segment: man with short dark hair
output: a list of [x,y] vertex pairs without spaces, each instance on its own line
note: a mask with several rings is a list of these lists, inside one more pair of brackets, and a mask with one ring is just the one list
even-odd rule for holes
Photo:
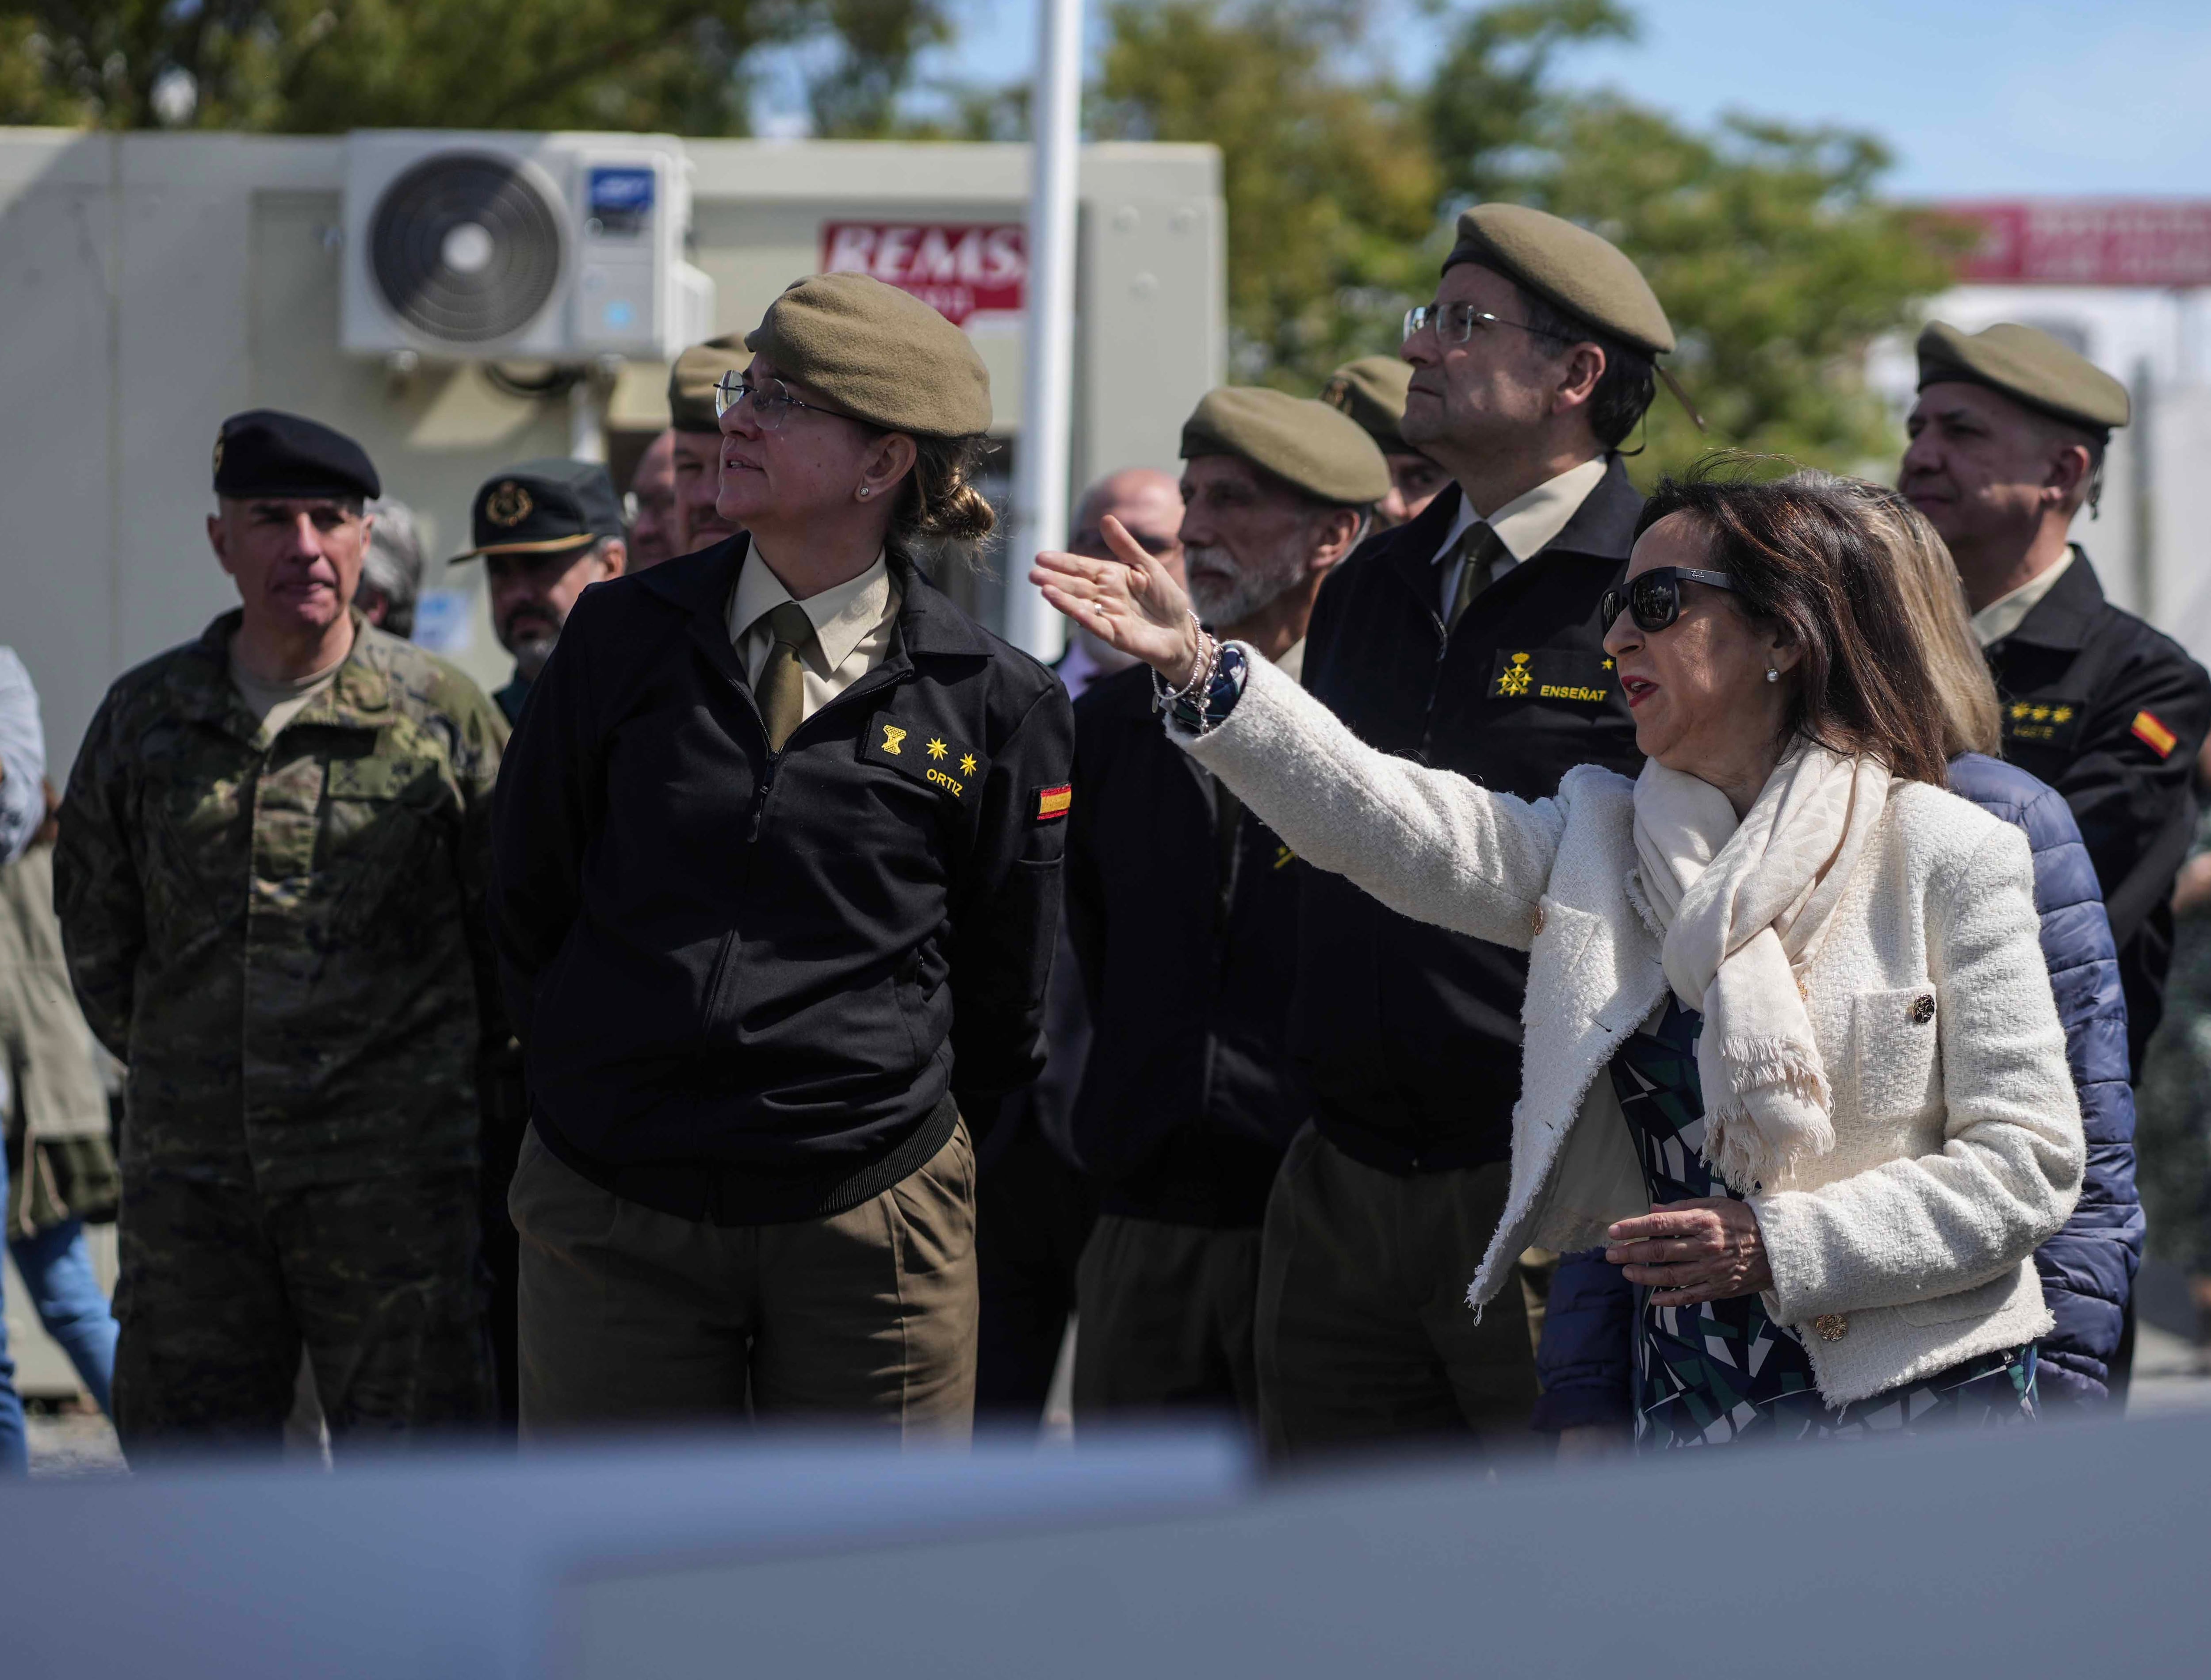
[[1451,481],[1444,468],[1405,441],[1401,428],[1413,369],[1397,356],[1372,355],[1357,359],[1336,369],[1320,391],[1320,399],[1343,412],[1366,431],[1383,452],[1393,481],[1389,494],[1375,505],[1372,518],[1375,530],[1388,530],[1419,516]]
[[2001,323],[1973,336],[1935,322],[1918,338],[1919,385],[1899,486],[1948,545],[2002,696],[2005,756],[2060,791],[2072,810],[2103,888],[2127,1003],[2131,1060],[2138,1076],[2145,1047],[2160,1019],[2172,943],[2172,886],[2193,838],[2196,811],[2191,772],[2211,725],[2211,678],[2176,642],[2105,600],[2093,566],[2069,533],[2080,508],[2095,504],[2109,434],[2130,418],[2129,394],[2119,382],[2049,335],[2027,326]]
[[546,458],[518,464],[484,481],[471,506],[472,547],[451,563],[483,559],[493,626],[503,647],[516,657],[514,676],[494,697],[511,724],[518,722],[532,686],[549,658],[578,597],[589,585],[623,574],[628,558],[620,509],[604,466],[566,458]]
[[[1081,1260],[1074,1399],[1078,1426],[1120,1415],[1197,1408],[1258,1417],[1256,1340],[1263,1221],[1278,1166],[1311,1107],[1293,1067],[1287,1020],[1295,968],[1299,869],[1279,840],[1160,729],[1148,667],[1105,677],[1075,706],[1078,790],[1066,852],[1068,913],[1094,1027],[1074,1119],[1075,1149],[1102,1187],[1101,1211]],[[1390,479],[1380,451],[1356,423],[1323,403],[1255,387],[1211,391],[1184,427],[1181,544],[1194,609],[1223,640],[1236,639],[1296,676],[1314,602],[1331,569],[1354,549]]]
[[726,373],[742,373],[748,360],[739,336],[727,335],[685,349],[671,367],[668,393],[671,418],[671,449],[675,497],[670,536],[672,552],[678,555],[700,551],[739,532],[718,510],[722,440],[714,393],[716,384]]
[[[1402,435],[1455,479],[1417,519],[1363,545],[1322,591],[1308,635],[1305,683],[1368,743],[1530,799],[1550,796],[1568,767],[1590,761],[1635,774],[1633,727],[1602,643],[1598,601],[1623,573],[1641,500],[1616,452],[1651,397],[1656,357],[1675,343],[1663,309],[1632,262],[1599,236],[1534,209],[1484,203],[1463,214],[1433,304],[1409,315],[1402,355],[1411,368]],[[1293,1143],[1266,1215],[1257,1336],[1261,1394],[1269,1447],[1279,1456],[1468,1433],[1491,1445],[1523,1438],[1537,1392],[1526,1306],[1509,1291],[1477,1323],[1463,1295],[1494,1237],[1510,1182],[1511,1113],[1518,1095],[1524,955],[1396,914],[1339,877],[1306,871],[1290,1035],[1312,1086],[1315,1122]]]
[[492,1410],[476,1209],[480,1070],[505,1044],[487,918],[490,797],[506,731],[496,710],[464,675],[364,622],[353,604],[370,529],[362,507],[380,488],[373,465],[352,440],[300,416],[259,409],[226,421],[215,448],[210,543],[241,600],[203,634],[118,679],[90,725],[61,810],[54,884],[71,978],[91,1028],[128,1069],[115,1418],[127,1451],[279,1443],[304,1343],[336,1446],[476,1423]]

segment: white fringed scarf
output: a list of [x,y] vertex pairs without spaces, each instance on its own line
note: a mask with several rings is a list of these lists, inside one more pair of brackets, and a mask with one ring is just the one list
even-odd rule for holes
[[1705,1160],[1738,1194],[1780,1182],[1790,1164],[1834,1148],[1831,1091],[1797,977],[1818,953],[1832,912],[1884,811],[1892,777],[1875,760],[1845,758],[1801,739],[1778,766],[1740,824],[1726,796],[1710,783],[1647,761],[1634,790],[1634,837],[1644,895],[1663,933],[1663,972],[1675,997],[1704,1016],[1698,1058],[1705,1117]]

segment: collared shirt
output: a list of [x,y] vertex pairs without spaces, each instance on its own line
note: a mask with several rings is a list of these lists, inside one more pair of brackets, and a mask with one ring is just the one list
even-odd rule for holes
[[321,693],[334,683],[345,660],[343,657],[325,669],[294,681],[265,681],[249,673],[238,660],[233,646],[227,658],[229,681],[259,724],[263,738],[272,741]]
[[[1504,546],[1508,558],[1495,569],[1495,576],[1529,559],[1554,540],[1607,474],[1608,458],[1602,456],[1575,466],[1517,497],[1486,519]],[[1433,557],[1440,570],[1441,612],[1448,620],[1463,566],[1458,547],[1467,529],[1485,520],[1462,490],[1457,515]]]
[[[803,650],[803,720],[882,663],[892,643],[900,597],[881,551],[870,567],[854,579],[820,591],[798,603],[815,628],[815,645]],[[748,553],[732,593],[726,622],[732,642],[749,682],[756,683],[774,640],[766,617],[775,608],[795,598],[757,553]]]
[[1985,649],[2014,633],[2031,611],[2043,601],[2072,565],[2077,551],[2069,543],[2061,559],[2025,584],[1988,603],[1972,616],[1971,626],[1980,645]]

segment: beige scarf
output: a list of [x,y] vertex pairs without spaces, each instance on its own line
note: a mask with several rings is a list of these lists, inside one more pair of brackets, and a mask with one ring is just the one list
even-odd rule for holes
[[1740,824],[1726,796],[1712,785],[1648,761],[1636,785],[1634,835],[1645,898],[1663,931],[1663,963],[1669,986],[1684,1006],[1703,1012],[1698,1063],[1705,1114],[1705,1160],[1739,1194],[1780,1182],[1794,1162],[1832,1149],[1832,1095],[1798,977],[1817,955],[1831,914],[1884,811],[1892,777],[1875,760],[1844,758],[1801,739],[1778,766]]

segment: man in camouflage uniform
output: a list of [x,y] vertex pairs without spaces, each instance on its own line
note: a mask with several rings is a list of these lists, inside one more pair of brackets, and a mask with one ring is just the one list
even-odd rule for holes
[[227,421],[216,450],[211,542],[241,594],[241,609],[117,681],[89,728],[62,809],[55,888],[73,981],[91,1027],[128,1068],[115,1416],[127,1450],[278,1443],[303,1345],[336,1445],[482,1421],[492,1409],[476,1204],[479,1064],[504,1048],[483,910],[491,794],[506,726],[482,692],[443,662],[368,625],[351,606],[368,530],[360,504],[381,488],[359,446],[315,422],[261,410]]

